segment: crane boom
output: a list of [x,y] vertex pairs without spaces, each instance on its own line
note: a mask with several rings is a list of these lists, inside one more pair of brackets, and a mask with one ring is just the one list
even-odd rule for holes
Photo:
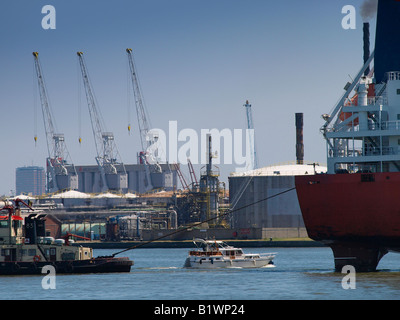
[[181,183],[183,189],[185,190],[189,190],[189,186],[187,184],[186,180],[183,175],[180,169],[178,164],[174,164],[174,167],[177,172],[179,179]]
[[192,163],[190,159],[188,159],[188,164],[190,176],[191,178],[193,188],[194,187],[198,185],[198,183],[196,175],[194,171],[194,169]]
[[128,48],[126,50],[130,70],[132,85],[134,96],[140,136],[142,151],[139,152],[139,162],[145,165],[146,177],[145,184],[148,190],[153,188],[151,177],[151,173],[161,173],[162,170],[158,160],[158,156],[154,153],[152,145],[156,143],[158,139],[158,134],[150,134],[150,123],[146,108],[145,107],[142,94],[132,53],[132,49]]
[[90,82],[88,73],[84,59],[83,52],[77,52],[79,60],[82,76],[84,83],[85,91],[88,105],[89,113],[91,121],[93,134],[95,139],[95,145],[98,157],[102,154],[103,135],[104,129],[103,130],[104,125],[102,123],[101,117],[96,105],[94,93]]
[[151,171],[156,172],[162,172],[161,167],[159,164],[158,157],[154,154],[153,154],[151,146],[157,142],[158,136],[157,134],[150,134],[150,122],[148,118],[148,113],[145,107],[142,94],[132,53],[132,49],[128,48],[126,50],[128,58],[129,68],[130,66],[132,84],[135,101],[137,115],[140,134],[141,143],[142,151],[140,154],[142,155],[141,160],[143,160],[143,154],[145,159],[144,164],[150,165]]
[[250,145],[251,155],[252,168],[250,169],[257,169],[258,167],[258,161],[255,142],[255,137],[253,119],[251,105],[247,99],[245,105],[246,110],[247,120],[247,127],[249,131],[249,136],[250,142],[249,140]]
[[[105,130],[104,122],[101,117],[100,111],[97,107],[94,92],[91,85],[85,61],[83,56],[83,52],[77,52],[84,85],[91,122],[97,155],[96,160],[100,171],[103,184],[103,191],[109,189],[119,189],[127,187],[127,176],[125,168],[122,162],[118,162],[120,158],[115,142],[113,133]],[[107,181],[107,175],[120,175],[121,179],[118,183],[113,185]],[[117,166],[122,167],[122,173],[118,174]]]
[[150,124],[148,119],[147,112],[144,105],[141,90],[139,83],[133,58],[132,49],[128,48],[126,50],[128,58],[128,61],[131,73],[131,77],[133,89],[135,100],[136,109],[140,134],[141,143],[142,151],[145,151],[151,145],[151,141],[147,139],[147,135],[150,129]]
[[41,103],[42,108],[42,112],[48,151],[47,166],[48,170],[47,175],[47,192],[54,192],[67,187],[74,189],[78,188],[75,168],[72,164],[72,176],[74,176],[75,183],[71,184],[72,180],[67,184],[61,185],[58,181],[57,176],[68,176],[68,171],[66,165],[68,160],[70,160],[70,156],[65,143],[64,134],[59,133],[55,133],[55,127],[50,106],[46,87],[39,58],[38,52],[33,52],[35,68],[36,72]]

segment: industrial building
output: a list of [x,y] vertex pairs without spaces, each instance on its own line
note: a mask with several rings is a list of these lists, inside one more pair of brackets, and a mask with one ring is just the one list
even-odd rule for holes
[[[63,187],[64,191],[69,189],[87,193],[100,193],[105,191],[103,187],[103,181],[101,177],[101,173],[97,165],[75,165],[76,172],[73,170],[68,170],[68,175],[56,177],[65,179],[58,179],[58,185]],[[32,166],[34,167],[21,167],[16,169],[16,194],[22,194],[41,195],[47,192],[46,187],[46,173],[43,167]],[[149,190],[146,184],[147,173],[144,165],[138,164],[127,164],[125,167],[126,172],[125,176],[127,181],[124,187],[114,189],[114,191],[125,193],[129,192],[142,193],[148,192]],[[153,189],[171,191],[176,189],[178,181],[177,172],[178,165],[171,166],[167,164],[159,164],[163,172],[158,172],[150,173],[151,182]],[[80,183],[74,188],[69,187],[68,183],[59,183],[62,181],[70,181],[76,179]]]
[[[78,175],[79,186],[78,187],[78,191],[88,193],[99,193],[103,191],[103,184],[98,165],[76,165],[76,171]],[[146,183],[147,175],[146,166],[141,164],[124,164],[127,180],[126,187],[117,190],[125,193],[129,191],[131,192],[144,193],[149,191]],[[150,175],[152,189],[161,189],[169,191],[177,188],[177,176],[176,165],[172,166],[167,164],[160,164],[161,172],[151,172]]]
[[[324,173],[328,170],[325,167],[315,163],[306,163],[302,161],[301,165],[296,162],[262,168],[243,173],[233,173],[229,178],[229,190],[231,207],[234,211],[231,218],[231,225],[233,229],[242,228],[303,228],[304,224],[295,189],[295,181],[294,177],[297,175],[309,175],[317,173]],[[291,189],[293,190],[264,201],[262,200],[286,191]]]

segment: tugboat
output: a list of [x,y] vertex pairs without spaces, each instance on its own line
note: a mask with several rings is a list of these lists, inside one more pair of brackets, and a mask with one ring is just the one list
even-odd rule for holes
[[45,218],[46,214],[31,214],[25,218],[25,225],[21,224],[24,220],[21,216],[21,204],[33,211],[33,208],[20,199],[15,199],[13,203],[9,201],[0,201],[0,275],[17,275],[40,274],[44,266],[50,265],[54,267],[57,273],[98,273],[121,272],[129,272],[133,263],[130,259],[125,257],[117,258],[113,256],[93,257],[93,253],[92,248],[71,245],[69,239],[72,235],[68,234],[62,239],[54,239],[50,237],[45,237]]
[[183,267],[193,268],[210,269],[235,267],[238,268],[257,268],[269,266],[273,266],[273,260],[275,257],[275,253],[259,254],[245,254],[241,248],[236,248],[229,245],[222,241],[198,239],[192,240],[198,249],[190,251]]

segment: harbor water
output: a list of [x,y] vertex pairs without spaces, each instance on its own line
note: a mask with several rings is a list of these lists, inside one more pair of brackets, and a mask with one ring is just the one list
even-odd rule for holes
[[[328,248],[244,248],[245,253],[276,252],[275,266],[257,269],[238,269],[198,270],[182,268],[189,249],[137,249],[126,252],[121,256],[129,256],[135,263],[130,273],[55,275],[55,288],[44,289],[42,283],[45,276],[0,276],[0,293],[3,300],[18,298],[24,300],[37,299],[44,300],[127,300],[262,300],[388,300],[400,298],[400,255],[390,253],[384,257],[379,265],[378,272],[356,274],[355,289],[343,289],[342,280],[347,275],[334,272],[332,251]],[[112,254],[117,250],[95,249],[94,256]]]

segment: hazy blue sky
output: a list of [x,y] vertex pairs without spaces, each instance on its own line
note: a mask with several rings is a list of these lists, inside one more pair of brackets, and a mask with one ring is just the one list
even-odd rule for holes
[[[362,66],[362,20],[358,11],[363,0],[331,1],[311,0],[299,1],[239,0],[115,0],[111,1],[3,0],[0,5],[0,36],[1,40],[0,61],[0,107],[2,122],[0,129],[0,194],[10,194],[10,190],[15,190],[15,169],[20,166],[31,165],[45,166],[47,149],[37,90],[32,52],[38,50],[58,131],[64,133],[74,164],[95,164],[95,149],[83,87],[80,104],[78,89],[81,83],[76,52],[83,50],[98,103],[108,130],[114,132],[118,148],[124,163],[136,163],[136,152],[141,149],[134,109],[128,112],[128,67],[125,49],[132,47],[145,100],[153,127],[163,128],[168,134],[168,121],[177,120],[179,129],[246,129],[246,115],[243,105],[247,99],[252,103],[260,167],[295,160],[295,135],[294,116],[296,112],[304,112],[305,160],[326,163],[325,143],[319,131],[323,123],[320,115],[329,112],[342,94],[344,85]],[[342,25],[342,7],[346,5],[353,5],[357,10],[356,30],[343,30]],[[49,4],[56,8],[56,30],[42,29],[42,7]],[[223,181],[234,170],[233,166],[220,166]],[[127,129],[129,115],[132,126],[131,135]],[[37,102],[36,127],[34,107],[35,96]],[[79,129],[83,138],[82,145],[78,143]],[[81,107],[81,130],[79,126],[79,103]],[[39,140],[34,144],[35,129]],[[374,36],[374,20],[370,28]]]

